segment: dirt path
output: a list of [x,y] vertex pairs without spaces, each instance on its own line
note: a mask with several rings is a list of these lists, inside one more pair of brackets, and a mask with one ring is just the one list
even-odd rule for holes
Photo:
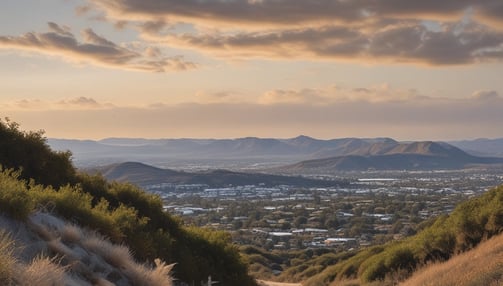
[[260,280],[257,281],[261,284],[258,285],[265,286],[302,286],[302,284],[298,283],[291,283],[275,282]]

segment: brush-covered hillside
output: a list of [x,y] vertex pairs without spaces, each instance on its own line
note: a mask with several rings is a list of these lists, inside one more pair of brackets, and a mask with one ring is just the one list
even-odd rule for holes
[[419,286],[423,285],[436,286],[471,286],[480,285],[497,286],[503,284],[503,235],[498,235],[480,244],[474,249],[458,255],[443,263],[435,263],[423,268],[418,271],[410,278],[400,285],[407,286]]
[[[92,176],[79,173],[71,164],[71,154],[67,152],[54,152],[48,146],[42,132],[25,132],[20,130],[18,125],[7,120],[0,121],[0,231],[0,285],[170,285],[154,283],[155,279],[166,278],[163,283],[172,279],[167,274],[172,263],[171,276],[179,284],[198,285],[210,276],[222,285],[257,285],[247,273],[246,267],[227,233],[186,226],[176,219],[163,211],[161,199],[129,184],[109,182],[100,176]],[[49,275],[30,280],[44,268]],[[38,283],[45,278],[46,284]]]

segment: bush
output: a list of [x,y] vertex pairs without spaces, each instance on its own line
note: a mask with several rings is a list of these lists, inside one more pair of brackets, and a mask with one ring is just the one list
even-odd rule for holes
[[18,124],[7,119],[3,120],[0,119],[0,164],[6,168],[21,169],[21,178],[28,180],[33,179],[38,183],[49,186],[59,187],[66,184],[76,182],[76,171],[71,162],[71,152],[56,152],[52,151],[43,136],[44,131],[28,132],[20,131]]
[[0,168],[0,211],[16,219],[26,219],[33,210],[34,208],[34,203],[28,192],[25,182],[18,180],[19,172],[15,172],[11,170],[2,171],[1,165]]

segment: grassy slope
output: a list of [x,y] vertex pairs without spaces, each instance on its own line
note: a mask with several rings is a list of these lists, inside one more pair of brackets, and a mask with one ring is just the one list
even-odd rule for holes
[[503,235],[499,235],[489,240],[482,243],[474,249],[458,255],[443,263],[438,263],[430,265],[416,272],[411,278],[400,284],[404,286],[420,286],[424,285],[435,286],[451,286],[502,285],[503,281]]
[[172,267],[157,259],[155,269],[148,265],[137,263],[133,258],[130,251],[126,246],[113,244],[94,232],[82,229],[48,213],[34,212],[24,222],[0,215],[0,285],[36,285],[40,286],[63,285],[141,285],[172,286],[171,278],[168,274]]

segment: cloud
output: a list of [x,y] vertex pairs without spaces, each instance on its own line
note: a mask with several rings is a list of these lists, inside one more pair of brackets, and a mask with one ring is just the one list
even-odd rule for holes
[[480,90],[482,91],[477,91],[473,93],[471,97],[476,100],[483,101],[490,100],[501,99],[498,92],[493,90]]
[[197,104],[198,103],[204,104],[221,103],[230,103],[243,102],[242,96],[237,92],[229,91],[216,91],[210,92],[204,91],[200,91],[195,94]]
[[226,56],[243,58],[252,56],[259,57],[271,57],[284,59],[295,58],[315,58],[364,61],[381,61],[395,63],[419,63],[431,65],[450,65],[474,63],[484,61],[503,60],[503,33],[491,30],[486,27],[474,24],[468,29],[459,30],[457,25],[445,25],[443,30],[439,32],[430,30],[421,23],[401,23],[368,33],[364,31],[349,27],[327,26],[312,28],[305,28],[267,32],[240,33],[232,35],[214,34],[187,34],[165,36],[167,42],[178,47],[198,50],[203,52]]
[[47,103],[39,99],[22,99],[16,101],[12,103],[7,103],[5,104],[5,108],[9,108],[11,106],[15,108],[26,109],[34,109],[45,108],[47,107]]
[[295,90],[289,90],[277,89],[264,93],[259,99],[259,103],[264,104],[326,104],[331,100],[326,94],[324,90],[309,89]]
[[90,63],[101,66],[131,70],[151,72],[158,72],[175,71],[191,69],[197,67],[194,63],[185,61],[182,57],[178,56],[174,57],[164,57],[159,55],[154,58],[145,56],[143,51],[137,51],[126,48],[111,41],[97,34],[91,29],[86,29],[82,31],[82,43],[71,33],[69,29],[51,22],[48,24],[51,32],[41,33],[36,33],[32,32],[19,36],[0,36],[0,48],[7,49],[18,49],[58,56],[73,62],[81,62]]
[[162,104],[146,107],[113,107],[105,109],[74,109],[70,110],[63,108],[56,110],[5,110],[4,114],[22,124],[24,128],[36,130],[43,128],[49,137],[92,138],[100,138],[113,136],[126,137],[149,137],[153,138],[184,137],[228,138],[249,136],[270,137],[292,137],[302,134],[324,138],[388,136],[403,140],[437,140],[501,136],[501,127],[503,123],[503,101],[492,102],[486,101],[475,105],[471,99],[459,100],[441,99],[443,100],[369,102],[363,101],[343,101],[320,105],[307,105],[303,103],[273,104],[236,103],[182,104],[174,105]]
[[95,99],[88,97],[80,96],[82,97],[78,97],[59,101],[55,106],[57,107],[55,108],[66,108],[87,109],[93,109],[110,108],[114,106],[110,104],[102,104],[95,100]]
[[[134,21],[145,38],[158,40],[169,46],[190,49],[217,56],[244,59],[252,57],[290,59],[322,59],[358,61],[367,63],[380,62],[406,64],[449,65],[503,61],[503,5],[500,0],[445,0],[441,1],[433,0],[416,1],[410,0],[378,0],[374,1],[360,0],[343,1],[325,0],[315,1],[293,0],[234,0],[224,1],[190,0],[181,1],[173,0],[88,0],[89,5],[100,11],[113,21]],[[189,31],[173,28],[178,24],[191,25]]]
[[11,102],[3,102],[2,104],[6,110],[20,110],[37,111],[48,110],[52,111],[63,110],[83,110],[102,109],[106,109],[115,108],[115,106],[109,103],[101,103],[90,97],[86,97],[83,96],[79,97],[62,99],[57,101],[51,101],[39,99],[23,99]]
[[79,16],[81,16],[86,14],[91,11],[92,11],[92,7],[87,5],[76,6],[75,13]]
[[343,103],[348,102],[363,102],[367,103],[390,102],[420,101],[425,100],[433,100],[431,98],[421,95],[414,89],[399,89],[391,87],[388,83],[366,87],[349,88],[337,86],[318,88],[306,88],[297,90],[289,89],[291,90],[278,89],[265,92],[259,99],[257,103],[264,104],[293,104],[316,105],[326,105]]
[[361,0],[341,1],[327,0],[315,1],[293,0],[261,0],[257,1],[247,0],[214,1],[204,0],[187,0],[183,1],[171,0],[131,0],[127,1],[117,0],[88,0],[88,2],[114,17],[143,19],[160,18],[191,22],[208,22],[232,24],[246,23],[251,25],[264,24],[282,25],[291,26],[293,22],[302,25],[309,23],[332,22],[358,23],[364,20],[378,18],[414,18],[443,20],[456,18],[463,14],[469,9],[476,9],[479,15],[496,16],[500,14],[494,12],[494,7],[501,9],[502,4],[497,0],[483,0],[479,1],[465,0],[444,0],[440,2],[433,0],[416,1],[410,0],[379,0],[373,1]]

